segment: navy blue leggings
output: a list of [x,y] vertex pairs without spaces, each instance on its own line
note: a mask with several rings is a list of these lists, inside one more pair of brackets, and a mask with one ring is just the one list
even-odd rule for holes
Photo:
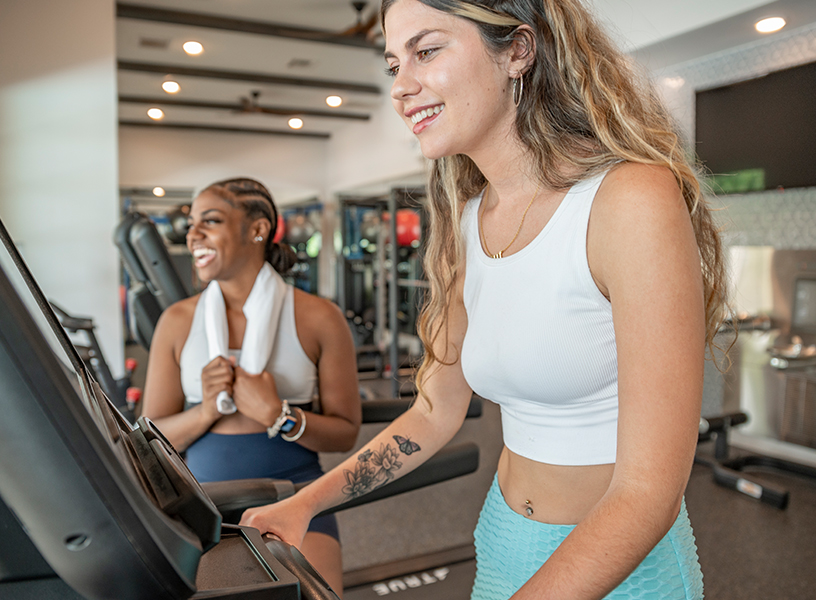
[[[316,453],[296,443],[283,441],[279,435],[270,439],[265,432],[250,434],[219,434],[210,432],[198,439],[186,450],[186,462],[193,475],[201,482],[206,482],[258,478],[284,479],[298,483],[315,479],[323,474]],[[339,540],[339,531],[334,514],[312,519],[308,530],[326,534]]]

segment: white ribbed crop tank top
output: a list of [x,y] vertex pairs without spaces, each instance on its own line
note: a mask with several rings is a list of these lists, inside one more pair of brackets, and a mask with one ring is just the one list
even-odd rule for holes
[[467,251],[464,299],[468,323],[460,361],[468,384],[477,394],[501,405],[504,444],[513,452],[536,461],[558,465],[587,465],[615,463],[616,453],[618,405],[617,388],[617,356],[610,302],[600,293],[589,271],[586,249],[588,220],[594,197],[603,179],[603,174],[576,184],[563,199],[553,216],[534,240],[518,252],[502,259],[492,259],[483,252],[479,236],[478,218],[481,198],[470,200],[463,211],[461,224]]
[[[312,401],[316,393],[318,377],[317,367],[306,354],[297,335],[294,308],[294,288],[288,284],[275,340],[270,358],[264,369],[274,375],[277,392],[281,399],[287,399],[290,404],[304,404]],[[200,403],[202,399],[201,371],[209,363],[203,304],[200,299],[196,306],[190,330],[180,355],[181,382],[187,405]],[[241,351],[229,350],[230,355],[238,358]]]

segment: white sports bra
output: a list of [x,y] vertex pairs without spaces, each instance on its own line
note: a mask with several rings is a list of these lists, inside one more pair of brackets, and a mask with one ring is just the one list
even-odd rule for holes
[[501,405],[504,444],[513,452],[536,461],[559,465],[586,465],[614,463],[616,458],[618,402],[617,357],[611,305],[599,291],[589,271],[586,249],[588,220],[594,197],[603,179],[603,174],[576,184],[563,199],[553,216],[534,240],[518,252],[502,259],[492,259],[483,252],[479,236],[478,219],[481,197],[470,200],[463,211],[461,224],[467,251],[464,302],[469,322],[462,349],[461,362],[467,382],[476,393]]
[[[288,285],[281,314],[276,338],[270,358],[265,370],[274,375],[276,388],[280,398],[288,400],[290,404],[303,404],[311,402],[316,393],[317,379],[317,367],[306,354],[301,345],[297,333],[294,314],[294,289]],[[205,330],[203,302],[199,301],[196,306],[191,327],[180,356],[181,381],[187,404],[201,403],[202,395],[201,372],[208,363],[208,347]],[[230,355],[238,357],[240,351],[230,350]]]

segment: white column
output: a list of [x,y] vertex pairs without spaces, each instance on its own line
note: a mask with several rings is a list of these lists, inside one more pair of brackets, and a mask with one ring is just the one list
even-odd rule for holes
[[119,259],[111,237],[118,219],[117,112],[115,26],[114,0],[3,0],[0,14],[0,215],[47,296],[70,312],[94,318],[102,348],[115,376],[123,372],[122,324],[119,303]]

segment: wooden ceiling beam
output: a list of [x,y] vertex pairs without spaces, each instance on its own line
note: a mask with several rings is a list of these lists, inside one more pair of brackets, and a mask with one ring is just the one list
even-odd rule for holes
[[[118,99],[120,103],[130,103],[172,106],[207,109],[226,110],[241,112],[244,107],[242,103],[231,103],[189,100],[161,97],[120,96]],[[257,114],[267,114],[283,116],[311,116],[335,119],[370,120],[370,115],[366,114],[326,110],[292,108],[257,105],[263,111],[257,111]],[[245,111],[249,114],[253,114],[253,111]]]
[[136,62],[119,60],[118,69],[122,71],[130,71],[154,73],[165,75],[172,75],[238,81],[278,85],[284,85],[334,90],[378,95],[382,92],[377,86],[343,81],[335,81],[272,75],[264,73],[235,71],[181,66],[176,65]]
[[381,52],[383,48],[368,41],[363,35],[340,35],[335,32],[305,28],[269,22],[239,19],[217,15],[197,13],[122,3],[116,3],[117,17],[144,20],[156,22],[199,27],[293,39],[304,41],[356,47]]
[[308,132],[289,130],[272,130],[256,128],[229,127],[184,123],[166,123],[126,120],[119,120],[119,126],[148,128],[171,129],[225,133],[257,134],[302,137],[322,139],[326,139],[330,138],[330,134],[321,132]]

